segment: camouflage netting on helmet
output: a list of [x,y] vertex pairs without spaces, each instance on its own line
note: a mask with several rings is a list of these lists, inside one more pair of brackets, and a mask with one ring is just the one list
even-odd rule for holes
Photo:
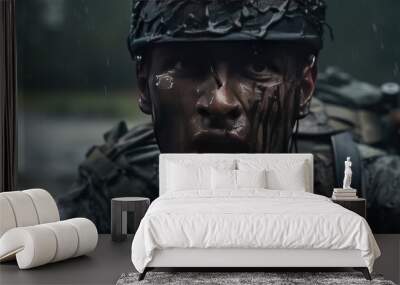
[[128,38],[128,46],[132,55],[135,56],[142,47],[150,43],[169,42],[202,41],[260,40],[300,41],[309,43],[314,49],[318,50],[322,48],[322,41],[325,23],[325,15],[326,5],[324,0],[134,0],[131,29]]

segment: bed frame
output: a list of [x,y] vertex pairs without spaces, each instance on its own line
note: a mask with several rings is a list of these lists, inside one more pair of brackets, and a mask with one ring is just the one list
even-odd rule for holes
[[[145,269],[139,276],[139,280],[143,279],[148,271],[155,269],[177,268],[178,269],[191,269],[198,268],[210,270],[223,268],[235,271],[249,271],[276,268],[284,268],[288,270],[299,268],[308,268],[312,269],[319,268],[333,269],[340,268],[352,268],[363,273],[364,277],[368,280],[372,279],[359,250],[340,250],[318,249],[281,249],[217,248],[204,249],[190,248],[171,248],[169,249],[156,250],[152,260]],[[308,182],[307,192],[313,193],[313,158],[312,154],[161,154],[159,163],[160,195],[165,191],[164,185],[166,185],[166,161],[178,159],[203,160],[211,161],[221,159],[255,158],[272,160],[293,159],[305,161],[308,169],[306,174]]]
[[262,271],[273,268],[288,270],[298,268],[320,268],[332,269],[341,268],[352,268],[363,273],[364,277],[368,280],[372,279],[359,250],[331,250],[309,249],[239,249],[235,248],[219,249],[196,249],[170,248],[172,249],[156,250],[154,253],[153,259],[139,276],[139,280],[142,280],[147,272],[156,268],[177,268],[186,269],[191,268],[213,270],[213,268],[218,269],[234,269],[234,271],[252,271],[255,269]]

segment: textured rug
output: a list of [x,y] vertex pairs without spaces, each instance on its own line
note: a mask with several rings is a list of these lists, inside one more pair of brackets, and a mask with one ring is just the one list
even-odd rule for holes
[[178,285],[194,284],[233,285],[261,284],[274,285],[318,284],[331,285],[363,284],[395,285],[392,281],[384,280],[382,276],[372,274],[373,280],[371,281],[366,280],[361,273],[357,272],[267,272],[148,272],[144,280],[138,282],[138,273],[132,273],[122,274],[116,284],[119,285],[139,285],[154,284],[161,285],[165,284]]

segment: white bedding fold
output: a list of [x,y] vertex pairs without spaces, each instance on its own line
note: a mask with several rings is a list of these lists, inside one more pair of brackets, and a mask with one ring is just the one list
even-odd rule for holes
[[132,261],[136,269],[141,273],[151,260],[155,249],[176,248],[257,248],[348,249],[356,249],[360,250],[367,267],[372,271],[374,260],[379,256],[380,252],[367,222],[360,216],[334,203],[325,197],[305,192],[249,189],[231,192],[221,192],[219,197],[205,195],[199,196],[198,191],[185,191],[184,196],[173,193],[163,195],[154,201],[141,222],[132,244]]

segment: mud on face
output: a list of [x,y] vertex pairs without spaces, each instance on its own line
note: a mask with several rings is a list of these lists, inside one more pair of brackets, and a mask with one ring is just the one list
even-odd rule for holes
[[281,46],[272,46],[251,48],[247,45],[236,44],[223,44],[203,45],[167,44],[154,49],[151,54],[152,58],[149,70],[149,95],[153,108],[153,117],[157,139],[162,152],[287,152],[293,126],[299,111],[301,78],[303,68],[295,56]]

